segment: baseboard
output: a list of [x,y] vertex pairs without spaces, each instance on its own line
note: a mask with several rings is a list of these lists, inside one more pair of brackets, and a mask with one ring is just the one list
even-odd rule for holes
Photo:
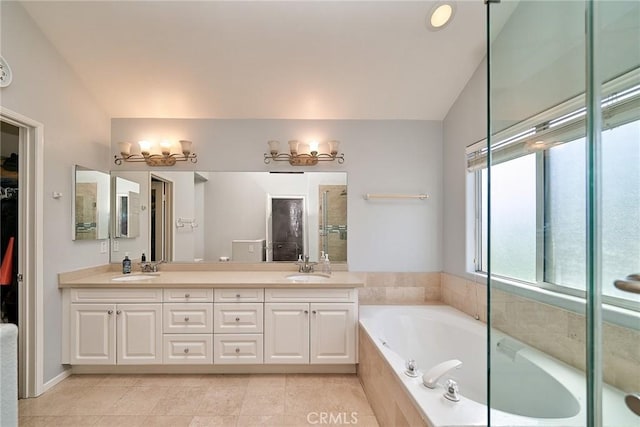
[[43,384],[43,393],[54,387],[56,385],[72,374],[72,370],[67,368],[62,372],[50,380]]
[[209,364],[197,365],[192,365],[74,365],[71,370],[73,374],[274,374],[317,373],[352,374],[356,373],[356,364],[308,365],[297,364],[285,365],[217,365]]

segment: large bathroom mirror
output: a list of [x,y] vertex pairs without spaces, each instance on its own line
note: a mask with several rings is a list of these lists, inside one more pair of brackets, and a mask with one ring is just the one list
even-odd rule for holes
[[139,221],[139,235],[112,246],[112,262],[119,262],[127,251],[133,259],[139,259],[143,252],[148,260],[182,262],[249,262],[296,261],[300,256],[309,255],[311,261],[319,261],[321,252],[328,253],[332,262],[347,262],[347,177],[345,172],[314,172],[280,173],[258,172],[193,172],[175,171],[146,172],[118,171],[111,173],[116,177],[135,182],[139,185],[140,202],[137,215]]
[[73,215],[73,227],[72,240],[97,240],[109,238],[110,196],[110,174],[90,169],[82,166],[76,165],[74,169],[73,201],[72,205]]

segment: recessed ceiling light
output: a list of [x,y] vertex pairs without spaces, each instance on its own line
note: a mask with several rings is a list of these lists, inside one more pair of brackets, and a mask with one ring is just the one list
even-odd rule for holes
[[430,12],[427,18],[427,27],[431,30],[435,31],[440,30],[447,26],[451,21],[454,15],[456,10],[455,3],[450,1],[444,2],[438,2],[432,7]]

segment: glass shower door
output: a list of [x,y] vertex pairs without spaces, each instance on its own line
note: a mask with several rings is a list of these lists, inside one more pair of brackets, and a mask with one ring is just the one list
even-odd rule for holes
[[491,425],[520,425],[537,418],[556,426],[634,426],[640,421],[625,405],[625,396],[640,391],[640,300],[637,295],[621,291],[614,286],[615,281],[640,272],[640,102],[640,3],[629,1],[503,1],[488,4],[488,68],[489,120],[488,124],[487,167],[475,175],[481,189],[476,204],[483,204],[483,229],[488,237],[485,252],[489,307],[489,417]]

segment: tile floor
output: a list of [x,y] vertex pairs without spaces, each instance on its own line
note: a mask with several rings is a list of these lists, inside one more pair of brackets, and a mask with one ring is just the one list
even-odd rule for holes
[[39,397],[19,401],[20,426],[114,426],[125,427],[148,426],[158,427],[205,426],[271,426],[344,425],[363,427],[379,426],[356,375],[312,374],[269,375],[73,375]]

